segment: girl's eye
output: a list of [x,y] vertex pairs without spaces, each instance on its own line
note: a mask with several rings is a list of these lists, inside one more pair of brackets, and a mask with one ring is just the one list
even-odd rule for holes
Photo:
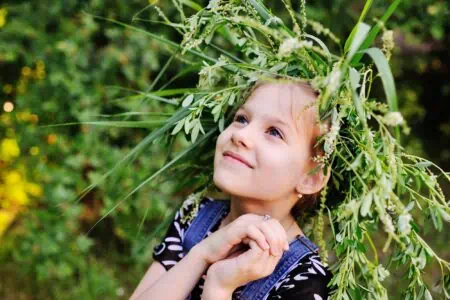
[[[269,132],[275,132],[275,134],[278,134],[279,138],[283,139],[283,137],[279,130],[274,127],[271,127],[269,130]],[[239,114],[237,114],[234,119],[234,121],[241,123],[240,122],[239,120],[241,119],[241,118],[245,120],[245,117],[243,115]]]
[[241,116],[244,120],[245,118],[243,115],[239,114],[237,114],[234,119],[234,121],[240,122],[238,121]]
[[271,128],[269,131],[270,131],[274,130],[272,131],[276,132],[276,135],[277,133],[282,140],[282,135],[281,134],[276,128],[272,127]]

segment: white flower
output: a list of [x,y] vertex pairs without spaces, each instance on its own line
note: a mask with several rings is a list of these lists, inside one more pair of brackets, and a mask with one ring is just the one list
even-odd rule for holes
[[402,124],[404,121],[403,117],[400,112],[388,112],[384,117],[384,123],[389,126],[396,126]]
[[210,0],[209,5],[208,3],[207,9],[212,9],[212,10],[216,8],[218,5],[220,1],[221,0]]
[[350,202],[345,205],[345,209],[344,214],[347,215],[357,214],[359,209],[360,204],[354,199],[353,198]]
[[269,26],[271,24],[277,25],[278,24],[282,24],[282,22],[280,18],[275,16],[270,16],[272,17],[268,18],[264,25],[265,26]]
[[384,215],[384,217],[382,217],[382,220],[384,224],[385,228],[384,228],[386,233],[388,233],[393,234],[395,230],[394,226],[392,222],[392,220],[389,215]]
[[390,194],[392,191],[392,186],[393,188],[392,181],[386,178],[386,176],[382,175],[379,181],[379,187],[380,195],[382,199],[386,199],[389,198]]
[[341,234],[339,232],[336,236],[336,240],[339,244],[340,243],[343,241],[343,238]]
[[408,235],[411,231],[411,227],[410,222],[412,219],[411,215],[408,213],[404,213],[399,216],[397,225],[400,235]]
[[340,129],[340,126],[338,122],[337,124],[333,124],[331,128],[329,133],[327,134],[324,146],[324,150],[327,156],[331,155],[331,154],[333,150],[336,138]]
[[335,90],[336,90],[340,83],[341,75],[341,71],[338,69],[336,69],[330,74],[328,78],[328,82],[329,88],[332,94]]
[[389,271],[385,269],[382,265],[378,265],[376,268],[376,269],[378,276],[380,282],[382,282],[386,277],[390,275]]
[[285,40],[284,40],[280,46],[279,48],[278,55],[284,57],[282,56],[287,56],[297,49],[304,47],[312,47],[312,45],[313,45],[311,41],[300,41],[296,38],[289,38]]
[[394,35],[392,30],[386,30],[382,35],[382,39],[384,47],[388,49],[390,49],[394,48]]

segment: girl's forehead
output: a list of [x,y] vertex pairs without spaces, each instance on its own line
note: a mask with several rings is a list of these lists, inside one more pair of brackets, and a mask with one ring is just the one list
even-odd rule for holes
[[261,84],[254,90],[243,106],[253,113],[267,115],[282,120],[292,128],[297,139],[302,143],[306,140],[313,140],[315,136],[319,133],[321,127],[317,126],[317,108],[315,107],[317,95],[311,87],[301,83],[281,82],[269,82]]
[[314,122],[317,116],[316,112],[315,101],[317,97],[313,89],[305,84],[285,82],[267,82],[269,83],[264,83],[256,88],[245,103],[244,106],[256,111],[270,111],[271,114],[295,125],[304,127],[305,122]]

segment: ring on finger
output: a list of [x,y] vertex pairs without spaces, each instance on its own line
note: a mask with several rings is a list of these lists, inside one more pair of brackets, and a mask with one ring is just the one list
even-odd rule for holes
[[271,216],[267,214],[266,213],[263,217],[263,221],[267,221],[267,220],[271,219]]

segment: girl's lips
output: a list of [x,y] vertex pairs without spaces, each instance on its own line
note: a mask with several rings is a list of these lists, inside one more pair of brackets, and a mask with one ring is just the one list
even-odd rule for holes
[[223,155],[224,158],[228,157],[228,159],[232,159],[240,162],[244,164],[250,168],[253,168],[243,157],[233,152],[229,151],[225,151],[223,154]]

